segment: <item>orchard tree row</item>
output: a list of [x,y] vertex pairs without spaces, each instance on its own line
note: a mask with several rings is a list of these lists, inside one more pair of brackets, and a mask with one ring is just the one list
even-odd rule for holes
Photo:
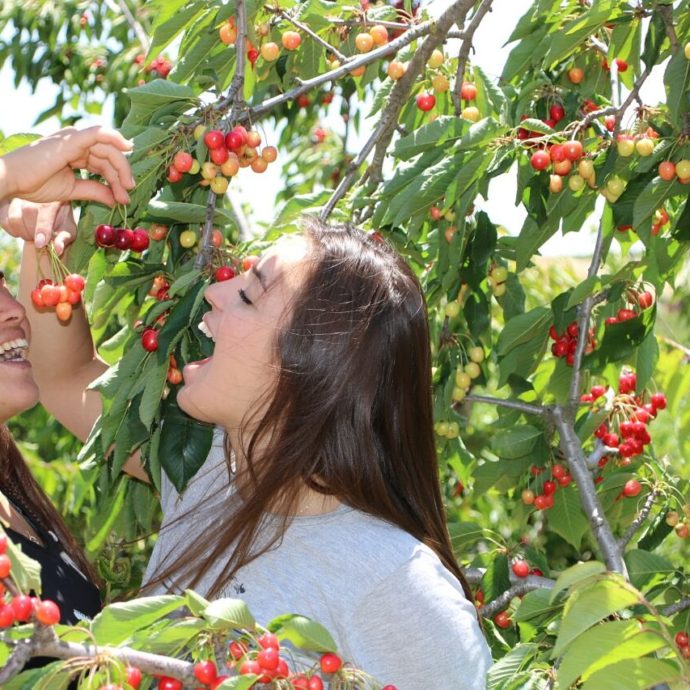
[[[120,478],[128,455],[140,449],[155,488],[163,472],[181,490],[205,460],[213,430],[190,419],[175,405],[184,363],[208,355],[210,344],[195,328],[204,312],[203,291],[208,282],[225,280],[246,268],[245,258],[310,214],[354,221],[397,248],[416,270],[427,296],[433,336],[436,430],[451,533],[474,589],[496,660],[488,681],[489,688],[647,688],[663,683],[680,688],[689,682],[687,635],[690,625],[688,470],[682,466],[690,435],[688,350],[658,326],[683,299],[690,237],[690,14],[688,2],[532,2],[510,37],[513,46],[499,78],[471,60],[474,33],[502,4],[457,0],[443,9],[372,3],[179,0],[129,3],[7,4],[3,15],[24,33],[0,54],[11,60],[19,81],[50,73],[61,91],[52,113],[95,110],[112,97],[117,123],[136,144],[131,159],[137,183],[128,207],[84,206],[67,268],[56,267],[32,295],[36,305],[65,320],[83,301],[101,354],[113,367],[98,385],[107,411],[81,453],[101,502],[87,529],[103,534],[106,510],[121,536],[140,534],[156,520],[155,496],[139,483]],[[186,656],[212,649],[217,665],[262,683],[205,641],[216,603],[160,599],[113,605],[135,631],[108,637],[94,622],[90,633],[98,643],[169,654],[150,633],[182,643],[163,616],[184,603],[198,619],[184,628]],[[247,219],[233,191],[235,177],[258,181],[268,166],[280,166],[285,184],[275,195],[282,202],[265,237],[247,241]],[[537,255],[556,233],[581,233],[583,247],[595,230],[587,269],[570,274],[557,267],[547,288]],[[522,227],[507,235],[490,217],[492,179],[516,178],[516,204],[525,211]],[[644,83],[663,80],[666,99],[646,104],[641,98]],[[41,626],[17,628],[41,650]],[[85,663],[101,684],[104,662],[91,656]],[[228,615],[229,625],[260,635],[262,629]],[[272,621],[267,629],[296,644],[295,637]],[[188,680],[191,667],[173,666],[170,676]],[[339,132],[329,128],[337,110],[343,123]],[[363,144],[353,149],[352,129],[360,130]],[[274,682],[273,687],[303,687],[293,680]],[[316,652],[337,652],[321,639]],[[218,687],[247,687],[237,679]],[[53,667],[65,678],[70,664]],[[27,60],[33,46],[41,60]]]

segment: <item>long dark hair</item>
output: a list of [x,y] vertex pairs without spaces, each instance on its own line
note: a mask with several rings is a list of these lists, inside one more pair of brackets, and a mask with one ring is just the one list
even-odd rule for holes
[[12,500],[20,502],[19,508],[26,512],[32,521],[38,521],[38,526],[45,532],[51,531],[56,534],[63,549],[76,564],[83,574],[95,584],[99,583],[98,575],[51,502],[35,480],[13,439],[9,430],[5,425],[0,424],[0,491]]
[[[446,525],[433,432],[431,358],[426,306],[417,278],[401,257],[387,243],[350,225],[329,225],[310,219],[304,223],[310,246],[306,278],[294,299],[290,315],[276,339],[277,382],[259,416],[247,421],[255,430],[246,443],[239,439],[246,460],[251,500],[243,501],[229,514],[220,534],[210,529],[186,550],[185,559],[162,563],[150,584],[177,578],[183,570],[185,586],[195,587],[212,564],[227,563],[207,595],[220,594],[238,570],[274,546],[287,528],[305,482],[312,490],[335,497],[345,504],[396,525],[431,548],[462,585],[468,599],[472,595],[453,553]],[[269,538],[263,533],[265,514],[279,506],[283,519]]]

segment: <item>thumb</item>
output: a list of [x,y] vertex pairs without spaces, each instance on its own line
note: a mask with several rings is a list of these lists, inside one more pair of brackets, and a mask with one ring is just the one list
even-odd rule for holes
[[41,248],[47,245],[50,241],[57,224],[57,216],[62,206],[58,203],[52,203],[48,204],[41,204],[36,206],[36,217],[34,231],[34,240],[36,248]]
[[69,200],[79,200],[92,201],[113,207],[115,201],[111,189],[107,186],[94,180],[83,180],[77,179],[71,192]]

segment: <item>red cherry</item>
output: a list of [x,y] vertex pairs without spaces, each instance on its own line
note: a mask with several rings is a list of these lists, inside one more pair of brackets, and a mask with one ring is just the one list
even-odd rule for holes
[[596,399],[604,395],[606,391],[605,387],[600,385],[596,385],[592,387],[590,391],[595,400]]
[[118,228],[116,231],[115,247],[121,250],[125,250],[130,249],[134,235],[133,230],[126,228]]
[[225,139],[223,133],[219,130],[210,130],[205,133],[204,138],[204,142],[209,150],[217,149],[224,145]]
[[559,464],[555,464],[552,468],[552,475],[555,479],[559,479],[567,474],[567,470],[563,465]]
[[685,632],[681,631],[675,634],[675,640],[676,644],[680,647],[685,647],[689,646],[690,642],[690,636]]
[[522,578],[528,576],[530,569],[528,563],[522,559],[514,561],[512,565],[512,570],[514,574],[518,577]]
[[158,347],[158,332],[152,328],[148,328],[143,331],[141,338],[142,345],[144,349],[150,352],[156,351]]
[[470,101],[475,99],[478,92],[475,83],[465,82],[462,85],[460,94],[462,99],[465,100]]
[[497,613],[493,620],[495,624],[500,628],[505,629],[511,626],[511,620],[509,614],[505,611]]
[[538,171],[546,169],[550,163],[550,155],[544,151],[537,151],[530,157],[530,162],[533,168]]
[[584,151],[581,142],[575,140],[566,142],[564,145],[563,144],[565,153],[567,159],[574,161],[578,160],[584,155]]
[[554,120],[557,123],[565,117],[565,111],[564,107],[560,104],[555,104],[550,107],[549,112],[550,119]]
[[229,678],[230,677],[226,675],[222,675],[217,677],[215,681],[213,681],[210,685],[211,690],[216,690],[223,682]]
[[238,660],[244,656],[247,651],[247,647],[242,643],[235,641],[231,641],[229,645],[229,650],[230,654],[234,660]]
[[435,107],[436,101],[436,97],[432,94],[426,93],[422,93],[417,95],[416,100],[417,107],[421,110],[425,112],[429,111]]
[[14,614],[15,619],[19,622],[24,622],[28,620],[33,612],[33,605],[30,596],[20,594],[14,597],[10,603]]
[[646,291],[645,292],[639,293],[637,297],[637,302],[641,309],[646,309],[652,306],[654,300],[653,296],[650,292]]
[[189,152],[183,151],[179,151],[174,155],[172,166],[176,168],[178,172],[183,173],[187,173],[191,168],[193,164],[193,158]]
[[131,686],[133,690],[137,690],[141,682],[142,678],[142,673],[139,668],[131,666],[127,666],[125,670],[125,679],[127,684]]
[[258,58],[260,52],[255,49],[251,49],[247,51],[247,57],[249,61],[252,65],[253,66]]
[[651,395],[651,405],[656,409],[654,410],[665,409],[667,406],[667,400],[665,394],[658,392]]
[[225,143],[227,148],[232,151],[236,151],[242,148],[246,144],[246,140],[241,133],[233,130],[226,135],[225,139]]
[[603,442],[605,446],[610,447],[618,447],[619,443],[619,436],[615,433],[607,433],[603,438]]
[[307,94],[300,94],[297,99],[296,101],[297,105],[301,108],[305,108],[309,106],[311,104],[311,100]]
[[280,643],[278,638],[274,633],[266,632],[257,638],[258,645],[264,649],[272,648],[278,650],[280,647]]
[[605,116],[604,121],[605,126],[608,131],[614,131],[615,127],[615,122],[616,120],[615,115],[607,115],[609,116]]
[[13,610],[11,606],[0,602],[0,628],[7,628],[13,625],[15,619]]
[[174,678],[168,677],[161,677],[158,686],[158,690],[183,690],[183,683],[179,680]]
[[0,554],[0,579],[4,579],[4,578],[8,577],[11,570],[11,561],[8,555],[4,554]]
[[45,284],[40,290],[42,300],[44,305],[52,307],[56,306],[60,301],[61,294],[59,286],[50,284]]
[[240,675],[245,675],[249,674],[262,675],[262,669],[260,665],[257,661],[253,660],[246,660],[240,665],[239,672]]
[[535,508],[539,510],[543,510],[547,508],[549,501],[545,495],[537,495],[534,500],[534,504]]
[[194,675],[197,680],[206,685],[210,684],[216,680],[217,676],[217,669],[215,663],[209,660],[204,660],[195,664],[194,669]]
[[552,346],[552,353],[557,357],[562,357],[568,354],[568,342],[562,339],[555,342]]
[[550,480],[544,481],[543,490],[544,495],[549,496],[555,493],[557,489],[557,484]]
[[322,672],[331,674],[337,672],[342,666],[342,659],[337,654],[331,653],[326,653],[321,656],[320,661],[320,665]]
[[628,68],[628,63],[622,59],[616,58],[615,61],[616,64],[618,69],[618,72],[625,72]]
[[216,269],[214,273],[215,280],[218,282],[222,282],[231,279],[235,276],[235,272],[231,267],[227,266],[221,266]]
[[617,316],[618,321],[620,322],[632,319],[636,317],[637,315],[632,309],[623,308],[618,311]]
[[273,671],[277,669],[280,658],[278,649],[271,647],[261,650],[257,655],[256,659],[260,665],[264,670]]
[[81,275],[77,274],[70,274],[65,277],[63,283],[71,290],[77,292],[82,292],[85,286],[85,280]]
[[626,482],[623,488],[623,494],[627,497],[634,497],[638,495],[641,491],[641,486],[640,482],[634,479],[631,479]]
[[569,486],[572,481],[572,478],[570,474],[566,474],[562,477],[558,478],[559,487],[560,486],[564,488],[568,486]]
[[183,174],[175,167],[171,165],[168,169],[166,177],[167,181],[173,184],[180,182],[183,178]]
[[4,534],[0,534],[0,554],[5,554],[7,550],[8,546],[8,539],[6,535]]
[[50,600],[46,600],[39,603],[36,608],[35,614],[38,621],[45,625],[54,625],[59,622],[61,617],[60,610],[57,604]]
[[319,676],[314,675],[309,679],[308,686],[308,690],[324,690],[324,684],[322,680]]
[[147,230],[142,228],[138,228],[133,231],[131,243],[131,250],[137,252],[142,252],[149,248],[149,236]]
[[106,247],[113,246],[115,242],[116,234],[115,230],[111,225],[102,224],[96,227],[95,238],[98,245],[102,247]]

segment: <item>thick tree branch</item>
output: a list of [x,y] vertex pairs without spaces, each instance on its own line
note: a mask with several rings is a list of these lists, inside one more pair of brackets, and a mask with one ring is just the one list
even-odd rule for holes
[[452,97],[456,116],[460,117],[462,110],[462,106],[460,94],[461,87],[463,82],[466,65],[472,45],[473,37],[483,18],[491,8],[492,0],[482,0],[469,25],[464,31],[464,35],[461,47],[458,56],[458,62],[456,72],[456,76],[455,87],[452,92]]
[[282,17],[299,29],[325,48],[337,58],[342,63],[348,62],[351,58],[345,55],[317,34],[306,25],[300,22],[291,16],[290,13],[279,9],[277,13]]
[[390,94],[388,103],[382,114],[379,124],[382,125],[382,131],[376,145],[373,159],[363,178],[368,178],[373,185],[377,185],[381,181],[383,164],[388,147],[393,136],[400,112],[404,104],[408,101],[411,90],[432,53],[444,40],[447,32],[454,23],[464,22],[466,16],[474,4],[473,0],[456,0],[436,21],[432,27],[427,38],[418,49],[409,63],[405,75],[397,81]]
[[660,610],[660,613],[665,616],[672,616],[685,610],[690,609],[690,597],[680,600]]
[[[572,376],[569,391],[569,406],[574,410],[579,402],[581,381],[581,368],[588,337],[589,323],[594,301],[593,295],[588,295],[578,307],[578,340],[572,368]],[[603,251],[603,220],[599,225],[593,256],[588,271],[588,278],[595,276],[601,266]]]
[[549,414],[551,408],[540,405],[535,405],[526,402],[515,400],[497,398],[489,396],[484,396],[471,394],[465,397],[462,401],[484,403],[504,407],[520,411],[526,414],[544,416]]
[[617,543],[596,493],[594,482],[586,463],[580,441],[574,429],[572,410],[565,411],[562,406],[555,406],[552,411],[552,415],[560,436],[560,445],[567,461],[572,476],[578,488],[585,515],[588,516],[593,534],[600,548],[605,564],[609,570],[623,574],[627,579],[627,570]]
[[482,615],[487,618],[491,618],[496,614],[506,608],[512,599],[517,596],[522,596],[536,589],[552,589],[556,581],[539,576],[530,575],[525,578],[517,578],[511,577],[512,586],[490,602],[484,605],[480,610]]
[[623,551],[634,535],[643,523],[647,520],[658,494],[657,488],[653,488],[647,497],[642,508],[634,520],[628,527],[623,535],[618,541],[619,548]]

